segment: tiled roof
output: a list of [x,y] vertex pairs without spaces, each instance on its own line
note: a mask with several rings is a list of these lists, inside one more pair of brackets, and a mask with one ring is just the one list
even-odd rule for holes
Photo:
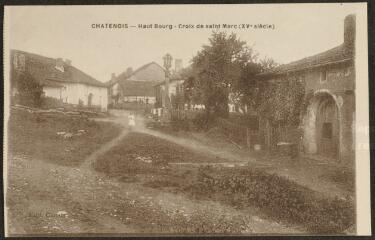
[[331,49],[318,54],[301,59],[290,63],[281,65],[269,71],[260,74],[257,76],[264,76],[278,74],[283,74],[289,72],[297,71],[305,69],[339,62],[353,59],[353,52],[347,51],[346,50],[343,44]]
[[140,67],[131,73],[124,72],[120,74],[116,77],[115,78],[110,80],[106,82],[107,86],[111,86],[116,83],[120,81],[125,81],[132,76],[141,71],[145,69],[149,66],[153,64],[157,65],[158,66],[162,69],[164,70],[164,68],[160,66],[160,65],[155,62],[150,62]]
[[155,94],[153,86],[158,83],[161,81],[152,80],[153,77],[152,72],[148,74],[150,76],[149,80],[132,80],[132,77],[136,75],[138,73],[142,71],[147,69],[149,66],[154,64],[162,69],[162,71],[165,71],[163,67],[162,67],[158,64],[154,62],[150,62],[150,63],[144,65],[140,67],[131,73],[124,72],[119,75],[113,79],[107,82],[107,86],[111,86],[116,83],[120,83],[119,84],[122,90],[122,94],[125,96],[155,96]]
[[57,88],[58,86],[58,88],[65,87],[62,84],[52,80],[46,79],[42,81],[39,81],[40,84],[47,87],[53,87]]
[[154,88],[152,87],[158,82],[148,81],[137,81],[125,80],[120,82],[120,86],[122,87],[123,95],[126,96],[155,96]]
[[55,68],[56,64],[56,59],[51,58],[42,56],[37,54],[30,53],[18,50],[12,50],[11,53],[13,55],[16,53],[25,55],[25,63],[26,71],[30,73],[41,85],[47,85],[51,86],[53,81],[56,86],[56,84],[65,82],[68,83],[79,83],[94,86],[102,87],[106,87],[106,85],[78,69],[73,66],[64,64],[64,73]]

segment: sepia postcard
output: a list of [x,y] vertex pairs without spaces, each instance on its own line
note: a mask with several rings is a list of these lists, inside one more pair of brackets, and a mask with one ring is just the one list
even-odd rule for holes
[[12,237],[35,236],[169,236],[334,235],[371,235],[370,196],[370,166],[367,25],[367,3],[311,3],[307,4],[237,4],[175,5],[5,6],[4,21],[4,200],[5,234]]

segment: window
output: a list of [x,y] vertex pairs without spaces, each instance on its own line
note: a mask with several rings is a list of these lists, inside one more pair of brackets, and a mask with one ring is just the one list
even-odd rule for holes
[[326,123],[323,123],[322,130],[322,137],[324,138],[331,139],[332,137],[332,123],[328,122],[324,122]]
[[327,70],[325,69],[323,70],[322,71],[320,77],[320,81],[322,82],[326,82],[327,80]]

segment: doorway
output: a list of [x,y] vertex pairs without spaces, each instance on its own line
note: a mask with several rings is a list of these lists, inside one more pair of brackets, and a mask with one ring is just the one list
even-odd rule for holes
[[93,95],[91,92],[88,96],[88,107],[91,107],[92,105]]
[[321,101],[318,107],[316,123],[316,132],[318,147],[318,154],[330,158],[337,159],[338,155],[339,130],[338,115],[338,110],[333,98],[330,96],[325,96]]

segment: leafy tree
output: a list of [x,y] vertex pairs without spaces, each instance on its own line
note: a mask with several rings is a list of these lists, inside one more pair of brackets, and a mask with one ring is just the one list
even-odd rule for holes
[[198,52],[196,56],[192,60],[193,77],[189,79],[187,84],[189,87],[189,97],[192,98],[199,99],[205,106],[207,120],[210,121],[214,117],[228,117],[229,112],[228,105],[228,100],[229,94],[232,90],[232,86],[236,86],[243,73],[242,69],[255,60],[256,56],[251,48],[246,45],[246,42],[242,41],[233,33],[228,35],[224,32],[213,32],[212,36],[209,39],[209,45],[204,45],[202,50]]
[[19,103],[23,105],[31,106],[36,107],[40,107],[42,103],[42,92],[43,94],[42,85],[41,87],[35,79],[34,79],[32,75],[26,72],[21,72],[13,70],[12,69],[11,76],[11,81],[13,86],[15,86],[18,90],[18,95]]
[[255,110],[256,110],[261,101],[260,96],[260,92],[259,79],[256,75],[262,72],[268,71],[278,66],[278,64],[271,58],[264,57],[263,59],[259,60],[255,59],[255,61],[248,62],[242,69],[241,76],[235,84],[232,89],[233,97],[232,101],[236,102],[240,106],[247,106]]
[[280,65],[274,60],[274,59],[266,57],[265,57],[259,61],[260,64],[262,68],[262,72],[274,69],[276,67]]

